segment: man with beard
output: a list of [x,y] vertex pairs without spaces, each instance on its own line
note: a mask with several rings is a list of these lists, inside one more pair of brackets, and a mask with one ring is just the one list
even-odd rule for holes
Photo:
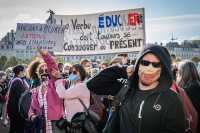
[[128,90],[123,101],[121,99],[121,105],[117,106],[120,108],[116,111],[118,112],[113,112],[113,114],[109,120],[105,129],[104,133],[158,133],[184,133],[185,124],[185,120],[183,107],[181,102],[178,97],[174,92],[170,90],[172,83],[171,60],[168,51],[164,47],[156,45],[146,47],[142,52],[136,63],[134,75],[130,79],[129,84],[127,90]]

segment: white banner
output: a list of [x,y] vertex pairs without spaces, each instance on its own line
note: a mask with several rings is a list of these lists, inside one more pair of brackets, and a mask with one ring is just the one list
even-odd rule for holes
[[63,51],[59,54],[70,55],[86,55],[99,54],[114,53],[129,52],[136,51],[140,51],[145,43],[145,19],[144,8],[140,8],[138,9],[134,9],[118,11],[101,13],[96,14],[80,15],[55,15],[56,23],[65,27],[64,40],[63,47],[62,45]]
[[64,27],[63,27],[59,25],[55,25],[39,24],[22,23],[18,23],[17,25],[15,41],[14,49],[18,49],[30,51],[34,50],[38,48],[50,51],[62,51],[62,46],[64,42],[64,31],[65,31]]

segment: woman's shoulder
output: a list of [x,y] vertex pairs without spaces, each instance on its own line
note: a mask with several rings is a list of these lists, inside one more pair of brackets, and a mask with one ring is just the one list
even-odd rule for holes
[[193,89],[200,88],[200,81],[190,81],[186,84],[185,84],[183,88],[184,90],[186,89],[190,90],[188,89]]
[[86,95],[86,93],[89,94],[90,92],[86,85],[83,83],[82,83],[77,87],[80,89],[77,89],[81,92],[80,93],[84,92]]
[[86,88],[87,88],[86,83],[84,82],[79,82],[81,83],[77,83],[75,86],[75,87]]
[[81,93],[82,93],[84,92],[82,91],[87,92],[89,93],[89,89],[87,88],[86,83],[80,82],[82,83],[78,83],[74,86],[72,87],[75,87],[71,89],[75,89]]

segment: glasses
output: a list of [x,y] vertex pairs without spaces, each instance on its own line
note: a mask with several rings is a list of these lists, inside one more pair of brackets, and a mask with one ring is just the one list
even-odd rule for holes
[[46,69],[40,69],[39,72],[40,76],[42,74],[48,74],[48,70]]
[[148,65],[152,64],[152,66],[156,68],[160,68],[161,67],[161,63],[159,62],[150,62],[145,60],[141,60],[140,63],[141,65],[146,66],[150,66]]

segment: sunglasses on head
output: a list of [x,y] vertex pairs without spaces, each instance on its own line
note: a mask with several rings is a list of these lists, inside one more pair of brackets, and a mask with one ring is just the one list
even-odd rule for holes
[[141,65],[146,66],[150,66],[148,65],[152,64],[152,66],[156,68],[160,68],[161,67],[161,63],[159,62],[150,62],[145,60],[141,60],[140,63]]

